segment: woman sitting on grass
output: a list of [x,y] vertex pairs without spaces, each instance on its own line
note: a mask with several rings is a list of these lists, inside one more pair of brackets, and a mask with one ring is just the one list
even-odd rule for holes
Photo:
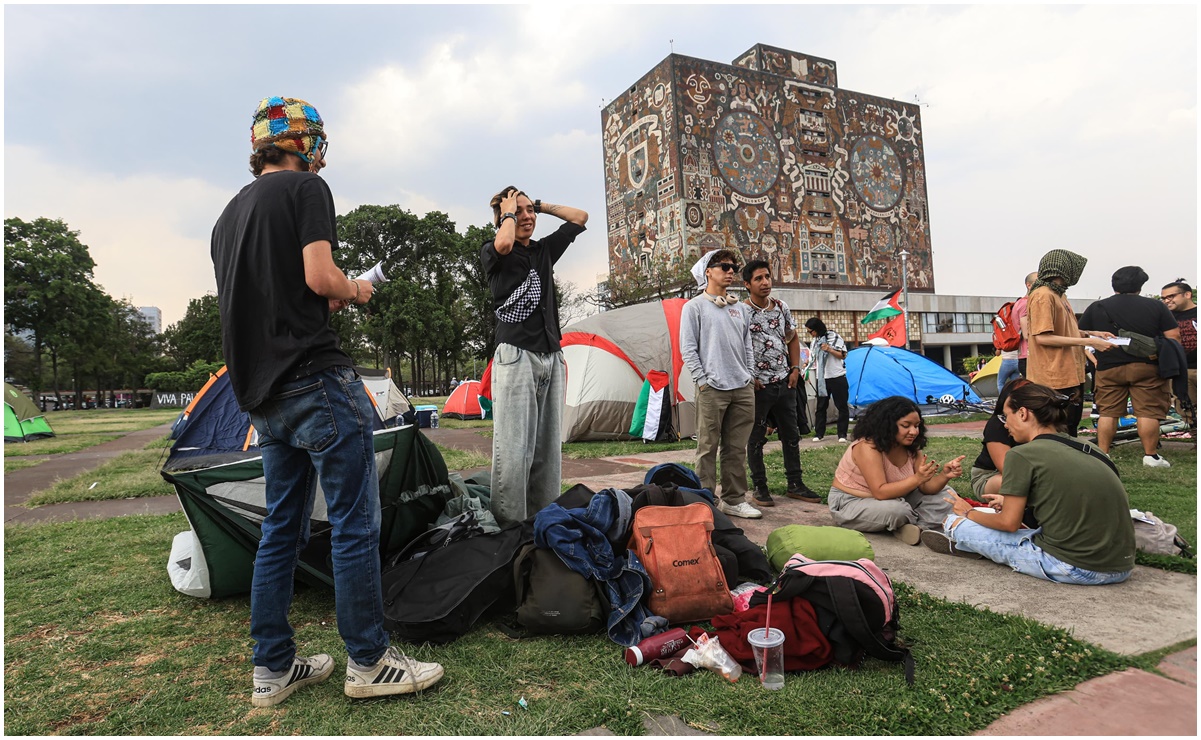
[[853,441],[840,459],[828,498],[829,510],[837,525],[863,532],[889,531],[908,545],[919,544],[922,529],[939,528],[950,511],[950,503],[941,495],[949,480],[962,475],[961,456],[947,463],[940,472],[936,462],[927,458],[922,451],[926,443],[926,430],[918,406],[904,397],[892,396],[871,404],[859,418],[853,432]]
[[[1128,497],[1110,459],[1065,434],[1070,399],[1044,386],[1030,383],[1011,391],[1005,403],[1003,422],[1019,446],[1012,448],[1005,457],[1000,510],[995,513],[980,512],[952,492],[947,498],[955,512],[946,517],[942,531],[924,531],[920,537],[926,545],[940,552],[987,558],[1025,574],[1059,583],[1098,585],[1122,582],[1129,577],[1134,564],[1135,542]],[[1030,506],[1041,527],[1034,529],[1020,529],[1025,507]]]

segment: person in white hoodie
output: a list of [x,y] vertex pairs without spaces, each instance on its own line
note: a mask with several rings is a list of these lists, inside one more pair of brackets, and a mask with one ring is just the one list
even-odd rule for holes
[[717,466],[720,452],[721,482],[718,508],[729,516],[759,519],[763,513],[745,500],[748,490],[747,467],[747,446],[754,422],[755,402],[752,372],[753,348],[749,328],[749,313],[737,297],[727,292],[739,267],[737,254],[730,250],[721,249],[702,256],[690,271],[703,291],[686,304],[681,313],[680,340],[681,356],[696,385],[697,441],[696,471],[703,487],[717,493]]

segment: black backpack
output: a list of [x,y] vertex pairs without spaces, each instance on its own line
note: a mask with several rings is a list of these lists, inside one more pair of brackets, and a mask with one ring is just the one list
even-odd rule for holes
[[517,623],[530,633],[567,635],[596,633],[604,630],[610,610],[610,605],[599,584],[571,570],[553,550],[538,547],[532,543],[522,546],[514,562],[513,571]]
[[[914,660],[907,646],[898,641],[899,611],[889,578],[871,560],[845,561],[822,561],[798,563],[799,556],[790,561],[771,588],[753,594],[749,602],[750,608],[767,603],[767,593],[772,593],[775,601],[804,597],[814,607],[819,627],[830,643],[834,661],[845,666],[857,667],[865,653],[879,659],[903,663],[907,685],[914,684]],[[818,570],[820,574],[805,572],[806,565]],[[865,581],[874,583],[875,587],[867,585]],[[836,575],[840,571],[849,575]]]
[[533,540],[530,530],[518,523],[491,534],[478,534],[460,539],[451,539],[443,535],[436,547],[426,550],[428,539],[424,535],[412,550],[425,552],[418,557],[396,561],[382,573],[385,627],[402,640],[412,643],[430,642],[440,644],[451,642],[469,631],[479,618],[491,608],[512,608],[513,600],[512,562],[520,546]]

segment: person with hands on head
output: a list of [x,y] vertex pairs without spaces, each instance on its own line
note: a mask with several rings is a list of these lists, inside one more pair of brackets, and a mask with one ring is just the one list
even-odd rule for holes
[[796,386],[800,381],[800,343],[789,307],[782,301],[771,296],[772,282],[768,262],[753,259],[742,269],[742,278],[748,289],[749,328],[753,351],[752,373],[754,377],[755,417],[747,449],[754,503],[763,506],[774,506],[774,501],[768,488],[763,456],[767,433],[769,416],[775,419],[781,442],[787,482],[786,497],[812,503],[821,503],[821,498],[804,484],[800,460]]
[[[1024,574],[1058,583],[1097,585],[1123,582],[1131,575],[1135,557],[1135,541],[1127,494],[1110,459],[1085,443],[1078,442],[1065,435],[1070,398],[1044,386],[1031,383],[1012,389],[1004,407],[1004,424],[1018,444],[1006,454],[999,510],[983,513],[951,491],[946,499],[952,508],[941,529],[924,532],[921,539],[928,547],[943,553],[987,558]],[[1034,529],[1022,528],[1025,508],[1030,507],[1040,526]]]
[[851,444],[844,453],[836,469],[828,500],[831,516],[837,525],[863,532],[890,531],[905,544],[918,545],[923,530],[940,527],[951,507],[941,494],[948,489],[949,481],[962,475],[962,455],[941,466],[925,455],[926,429],[918,407],[912,400],[894,395],[871,404],[857,420]]
[[321,484],[329,525],[337,627],[348,655],[344,693],[355,699],[421,691],[443,678],[443,666],[415,661],[391,647],[384,626],[380,552],[380,501],[373,437],[374,404],[329,323],[330,312],[371,300],[374,286],[366,280],[350,280],[331,257],[338,246],[334,202],[328,186],[318,174],[325,166],[328,145],[323,122],[313,105],[295,98],[271,97],[261,101],[252,119],[250,169],[255,178],[229,202],[212,230],[211,245],[222,329],[222,348],[235,398],[259,435],[264,483],[265,511],[253,566],[250,603],[250,635],[254,641],[252,705],[262,707],[277,705],[301,687],[328,679],[335,663],[330,655],[299,656],[289,620],[298,557],[306,547],[318,478]]
[[[488,277],[496,320],[496,346],[492,360],[493,441],[491,510],[501,527],[528,519],[559,496],[561,484],[561,420],[565,389],[565,367],[561,350],[558,306],[555,299],[553,267],[584,229],[589,215],[583,210],[532,199],[513,185],[498,192],[490,201],[497,235],[481,246],[481,262]],[[542,239],[533,239],[537,217],[544,212],[565,221],[556,231]]]

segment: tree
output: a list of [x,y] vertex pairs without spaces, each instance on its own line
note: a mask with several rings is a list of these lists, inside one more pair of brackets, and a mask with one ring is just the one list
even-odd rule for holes
[[166,353],[172,358],[177,368],[182,370],[199,361],[207,363],[221,362],[223,358],[221,338],[222,334],[218,300],[216,294],[210,293],[204,296],[190,300],[184,316],[179,322],[168,327],[163,334]]
[[652,258],[646,267],[633,265],[620,272],[610,272],[607,295],[588,296],[584,299],[605,309],[631,305],[651,300],[686,296],[695,283],[690,271],[691,266],[681,259],[660,255]]
[[5,320],[12,328],[32,331],[36,369],[31,380],[35,396],[41,389],[41,357],[44,349],[49,349],[54,366],[55,386],[57,390],[58,359],[61,351],[69,353],[78,348],[81,353],[91,343],[90,332],[95,332],[98,307],[103,303],[98,297],[104,295],[93,282],[94,262],[87,247],[79,239],[79,232],[70,230],[61,219],[36,218],[32,223],[12,217],[4,220],[5,242]]

